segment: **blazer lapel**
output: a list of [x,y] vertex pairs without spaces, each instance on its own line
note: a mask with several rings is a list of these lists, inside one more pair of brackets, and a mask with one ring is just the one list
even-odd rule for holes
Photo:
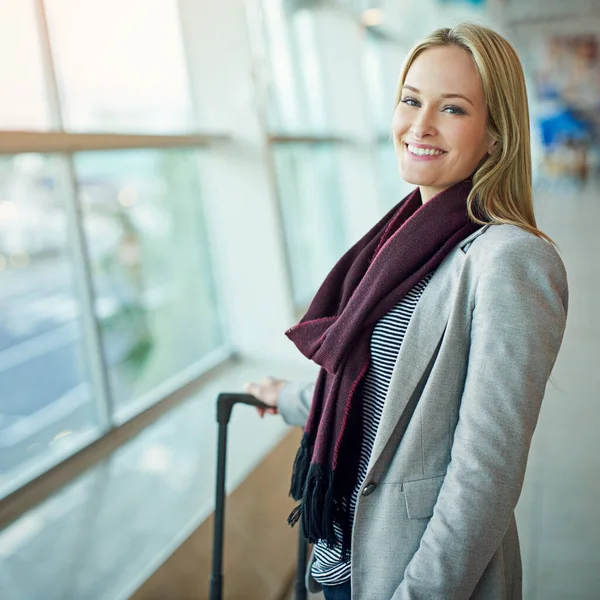
[[466,251],[475,238],[485,232],[486,226],[463,240],[446,258],[437,269],[425,289],[411,318],[394,367],[369,464],[369,472],[379,459],[390,439],[411,397],[429,364],[440,341],[448,321],[454,297],[452,291],[456,286],[465,258]]

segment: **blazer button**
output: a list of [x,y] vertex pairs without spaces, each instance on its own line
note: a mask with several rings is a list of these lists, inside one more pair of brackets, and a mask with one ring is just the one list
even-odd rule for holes
[[376,489],[377,485],[376,483],[371,483],[369,484],[363,488],[362,492],[362,496],[367,496],[369,495]]

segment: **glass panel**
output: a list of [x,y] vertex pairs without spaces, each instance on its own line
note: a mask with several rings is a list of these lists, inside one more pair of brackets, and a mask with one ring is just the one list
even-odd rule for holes
[[62,195],[57,185],[58,165],[55,158],[30,154],[0,158],[0,390],[0,493],[28,468],[45,461],[68,454],[98,429],[92,389],[84,356],[81,320],[68,246],[68,222]]
[[44,79],[32,0],[0,0],[0,129],[10,130],[27,129],[47,129],[49,125],[49,117],[44,85]]
[[396,43],[388,42],[376,37],[369,33],[365,39],[364,54],[364,75],[366,82],[366,89],[374,125],[380,135],[388,135],[390,131],[399,76],[407,51]]
[[258,61],[265,71],[260,73],[265,77],[268,90],[267,120],[271,130],[288,132],[309,130],[317,132],[326,128],[327,121],[326,116],[321,69],[313,16],[310,10],[296,8],[279,0],[255,0],[250,11],[251,32],[255,51],[258,56]]
[[89,152],[76,155],[75,162],[96,295],[96,312],[101,325],[106,360],[108,364],[111,388],[117,411],[182,372],[223,343],[204,222],[201,209],[196,154],[191,151],[134,150],[114,152]]
[[346,250],[346,237],[341,204],[341,196],[334,152],[332,148],[282,145],[274,147],[274,153],[283,215],[285,236],[291,272],[294,301],[297,307],[302,308],[310,301],[330,269]]
[[367,35],[365,42],[364,63],[364,75],[366,79],[366,88],[371,112],[376,130],[381,133],[390,130],[393,106],[393,94],[386,85],[384,69],[384,63],[381,48],[382,42],[371,35]]
[[189,87],[184,57],[176,0],[126,0],[77,0],[45,0],[59,83],[64,107],[64,122],[67,129],[77,131],[114,131],[165,132],[188,131],[193,129]]
[[296,72],[298,73],[299,86],[301,90],[301,101],[304,112],[304,127],[310,130],[317,131],[326,129],[327,124],[321,66],[319,55],[314,19],[310,10],[299,10],[292,14],[289,21],[290,33],[293,37],[293,46]]

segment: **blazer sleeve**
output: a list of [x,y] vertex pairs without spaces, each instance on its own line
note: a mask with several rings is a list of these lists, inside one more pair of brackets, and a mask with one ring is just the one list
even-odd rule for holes
[[506,533],[521,491],[530,445],[546,386],[561,344],[566,323],[568,292],[565,268],[551,244],[529,234],[486,253],[475,290],[468,367],[448,468],[432,515],[417,551],[407,566],[403,580],[393,596],[393,600],[468,600]]
[[282,388],[278,397],[278,410],[285,422],[289,425],[298,426],[304,428],[306,424],[313,396],[315,386],[315,382],[288,382]]

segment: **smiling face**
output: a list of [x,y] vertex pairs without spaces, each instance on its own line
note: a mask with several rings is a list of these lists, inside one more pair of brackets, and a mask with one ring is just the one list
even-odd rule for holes
[[492,149],[493,141],[486,130],[487,114],[483,86],[472,58],[468,52],[457,46],[452,45],[426,49],[418,55],[408,70],[394,114],[392,125],[397,157],[402,178],[406,181],[419,186],[423,202],[471,175],[485,155]]

